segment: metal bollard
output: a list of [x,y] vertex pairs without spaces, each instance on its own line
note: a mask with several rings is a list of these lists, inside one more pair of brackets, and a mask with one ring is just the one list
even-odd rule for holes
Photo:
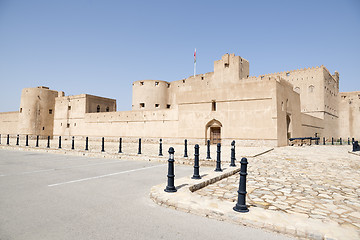
[[327,144],[325,142],[325,137],[323,137],[323,145]]
[[26,135],[26,142],[25,146],[29,146],[28,141],[28,135]]
[[352,145],[354,143],[355,139],[353,137],[352,140]]
[[58,148],[61,149],[62,148],[61,143],[61,136],[59,136],[59,143]]
[[104,147],[104,137],[102,137],[102,147],[101,152],[105,152]]
[[17,135],[16,145],[19,145],[19,135]]
[[184,157],[188,157],[187,148],[187,139],[185,139],[184,144]]
[[7,134],[7,145],[9,145],[9,134]]
[[159,144],[159,156],[163,156],[162,149],[162,139],[160,139]]
[[218,172],[222,172],[221,165],[221,145],[219,142],[217,145],[217,154],[216,169],[214,171]]
[[332,145],[334,145],[334,138],[332,136]]
[[138,154],[141,154],[141,138],[139,138],[138,149]]
[[174,171],[174,152],[175,152],[173,147],[170,147],[168,153],[169,153],[168,166],[168,176],[167,174],[168,182],[166,188],[163,190],[166,192],[175,192],[177,191],[174,184],[174,176],[175,178]]
[[47,147],[48,148],[50,148],[50,136],[48,136]]
[[199,174],[199,146],[197,143],[194,148],[195,148],[194,159],[194,173],[192,177],[192,179],[201,179],[201,176]]
[[36,146],[34,147],[39,147],[39,135],[37,135],[36,142]]
[[247,165],[248,163],[246,158],[242,158],[240,164],[241,162],[240,177],[238,195],[238,199],[237,203],[233,209],[234,210],[238,212],[248,212],[249,210],[246,205],[246,183],[247,169]]
[[342,138],[340,138],[340,145],[342,145]]
[[207,140],[207,158],[205,159],[211,159],[210,154],[210,140]]
[[118,153],[122,153],[122,138],[119,138],[119,149]]
[[75,149],[74,142],[74,136],[72,136],[72,145],[71,149],[74,150]]
[[88,151],[88,137],[86,137],[85,144],[85,151]]
[[350,145],[350,138],[348,138],[348,145]]
[[235,153],[235,141],[233,140],[231,144],[231,161],[230,166],[232,167],[236,167],[235,160],[236,162]]
[[0,145],[1,143],[1,133],[0,135]]

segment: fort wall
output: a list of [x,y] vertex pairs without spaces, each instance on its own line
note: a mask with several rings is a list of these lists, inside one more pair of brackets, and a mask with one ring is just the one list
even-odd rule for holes
[[340,93],[340,100],[339,104],[340,108],[339,119],[339,126],[341,126],[339,129],[339,136],[344,139],[351,138],[360,139],[360,90],[355,92],[344,92]]
[[18,130],[19,120],[19,112],[17,111],[15,112],[6,112],[0,113],[0,134],[19,134]]

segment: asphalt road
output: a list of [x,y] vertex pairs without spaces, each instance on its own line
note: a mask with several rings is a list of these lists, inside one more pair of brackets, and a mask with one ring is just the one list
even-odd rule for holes
[[[166,174],[167,168],[165,164],[139,161],[128,161],[112,159],[102,159],[29,152],[0,150],[0,240],[15,239],[62,239],[188,239],[290,239],[290,238],[265,231],[210,219],[170,209],[156,205],[149,197],[149,191],[151,186],[166,182]],[[192,166],[175,166],[176,177],[181,177],[192,174]]]

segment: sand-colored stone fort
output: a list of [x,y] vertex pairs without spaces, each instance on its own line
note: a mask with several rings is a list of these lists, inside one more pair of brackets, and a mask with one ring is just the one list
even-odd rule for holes
[[257,145],[282,146],[287,145],[289,137],[312,137],[316,136],[330,138],[360,138],[360,91],[339,93],[339,72],[332,74],[323,66],[262,75],[258,77],[249,77],[249,62],[243,58],[230,54],[226,54],[219,60],[214,62],[214,72],[192,76],[186,79],[170,82],[158,80],[141,80],[133,83],[132,111],[116,112],[116,100],[85,94],[70,96],[65,96],[64,92],[51,90],[46,87],[26,88],[22,91],[19,111],[0,113],[0,134],[23,134],[47,136],[105,136],[175,139],[183,140],[184,138],[203,143],[208,139],[213,143],[236,140],[241,145]]

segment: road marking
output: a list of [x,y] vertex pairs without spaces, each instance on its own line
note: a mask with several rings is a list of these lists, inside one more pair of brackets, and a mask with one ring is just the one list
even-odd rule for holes
[[80,182],[89,180],[102,178],[127,173],[144,170],[153,168],[163,166],[167,166],[165,165],[156,165],[154,166],[153,166],[141,168],[129,170],[109,174],[92,177],[86,178],[70,181],[60,183],[52,184],[48,185],[48,187],[52,187],[66,184]]
[[126,161],[113,161],[111,162],[97,163],[91,164],[81,165],[66,167],[60,168],[56,168],[40,170],[24,172],[17,173],[13,174],[5,175],[0,175],[0,177],[8,176],[23,175],[29,174],[42,172],[46,172],[60,170],[76,168],[90,166],[102,165],[106,164],[117,163],[122,163]]

